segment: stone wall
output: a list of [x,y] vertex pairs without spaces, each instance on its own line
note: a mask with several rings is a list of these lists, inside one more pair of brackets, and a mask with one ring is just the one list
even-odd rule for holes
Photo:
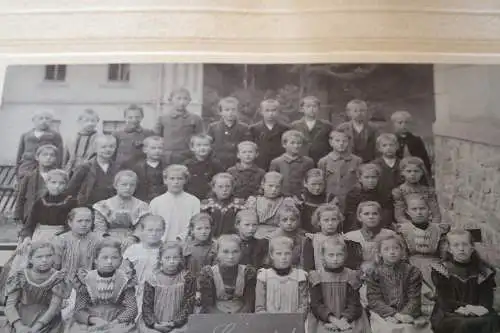
[[451,137],[435,136],[436,186],[444,221],[456,226],[467,228],[480,228],[482,232],[482,242],[477,246],[482,257],[495,266],[500,268],[500,217],[500,146],[494,146]]

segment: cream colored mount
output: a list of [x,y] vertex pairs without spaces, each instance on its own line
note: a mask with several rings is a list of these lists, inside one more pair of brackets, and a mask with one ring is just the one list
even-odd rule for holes
[[496,0],[473,1],[469,0],[414,1],[384,0],[190,0],[183,1],[165,0],[47,0],[39,2],[0,0],[0,51],[7,63],[90,63],[117,61],[136,62],[256,62],[263,63],[300,62],[403,62],[499,63],[500,47],[500,2]]

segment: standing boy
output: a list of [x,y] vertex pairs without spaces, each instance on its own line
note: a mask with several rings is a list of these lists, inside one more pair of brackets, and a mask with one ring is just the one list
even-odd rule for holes
[[377,139],[377,150],[381,156],[372,161],[371,163],[378,165],[380,169],[380,174],[379,185],[383,191],[391,195],[392,190],[403,183],[403,179],[400,172],[400,165],[401,159],[397,157],[398,141],[395,135],[391,133],[381,133]]
[[210,124],[206,133],[213,138],[213,147],[214,155],[220,162],[224,170],[232,166],[236,163],[237,146],[240,142],[251,139],[250,138],[248,126],[240,122],[237,117],[239,101],[233,97],[227,97],[220,100],[218,107],[221,119],[218,121]]
[[167,187],[167,192],[153,199],[150,204],[150,209],[152,214],[161,216],[166,222],[166,228],[165,233],[162,239],[165,241],[173,241],[180,240],[184,241],[188,231],[189,223],[192,217],[200,212],[200,200],[194,196],[184,191],[184,187],[189,179],[189,172],[186,166],[180,165],[171,165],[163,171],[164,182]]
[[62,161],[63,143],[61,135],[50,127],[54,119],[52,112],[46,110],[42,110],[36,112],[32,119],[34,127],[29,131],[23,134],[20,139],[16,160],[16,175],[19,181],[26,175],[36,168],[35,152],[41,145],[48,144],[54,145],[58,150],[56,167],[60,166]]
[[115,163],[119,167],[123,169],[134,164],[138,160],[143,157],[142,147],[143,141],[147,137],[155,135],[154,131],[147,129],[145,129],[140,125],[144,117],[144,109],[136,105],[131,105],[124,110],[125,127],[123,130],[115,132],[114,135],[117,139],[117,146]]
[[346,133],[334,130],[330,134],[330,138],[329,142],[332,148],[332,151],[318,162],[318,168],[324,172],[326,179],[326,192],[329,197],[337,197],[342,207],[345,201],[345,197],[350,190],[357,184],[357,171],[362,162],[361,158],[355,155],[350,153],[349,144],[349,139]]
[[98,135],[96,127],[100,120],[99,116],[93,109],[84,109],[78,116],[77,121],[79,129],[76,138],[69,140],[65,146],[63,161],[64,168],[70,176],[75,169],[82,164],[88,161],[93,157],[95,157],[95,140]]
[[190,147],[194,156],[191,158],[186,160],[183,164],[187,166],[190,174],[190,179],[186,186],[186,191],[197,197],[198,199],[202,200],[207,198],[210,192],[210,183],[214,175],[224,171],[222,166],[219,161],[212,156],[212,138],[205,134],[194,135],[191,139]]
[[168,164],[183,162],[190,154],[190,140],[192,136],[203,132],[203,122],[201,117],[188,111],[187,107],[191,101],[191,96],[188,90],[184,88],[179,88],[172,91],[168,100],[172,105],[172,109],[166,114],[159,117],[155,126],[155,132],[161,137],[163,137],[164,142],[165,162]]
[[410,126],[412,118],[410,113],[406,111],[397,111],[392,114],[391,119],[394,131],[398,140],[398,148],[396,154],[397,157],[401,159],[405,157],[412,156],[418,157],[422,160],[429,175],[432,175],[432,168],[429,156],[422,138],[410,132]]
[[145,156],[136,163],[131,169],[137,174],[138,182],[135,193],[135,197],[145,202],[149,203],[154,198],[166,192],[166,187],[163,181],[163,171],[166,166],[163,160],[163,139],[158,136],[149,136],[143,140],[143,151]]
[[314,162],[309,156],[301,156],[300,151],[303,145],[303,134],[296,130],[289,130],[282,135],[282,144],[285,150],[285,153],[271,161],[270,167],[269,171],[276,171],[282,174],[283,178],[282,187],[282,191],[285,196],[300,196],[302,192],[304,179],[308,170],[314,168]]
[[320,100],[314,96],[305,96],[300,103],[300,112],[304,114],[303,118],[292,123],[292,128],[302,132],[304,136],[303,155],[311,157],[316,165],[320,159],[329,153],[330,147],[328,143],[329,135],[332,129],[331,123],[317,118],[320,107]]
[[36,150],[35,159],[37,162],[37,167],[23,178],[20,183],[14,210],[14,219],[23,223],[26,221],[36,199],[41,198],[46,191],[46,187],[45,183],[48,171],[55,169],[57,161],[58,148],[52,145],[42,145]]
[[284,150],[281,143],[281,136],[290,128],[286,125],[278,122],[277,118],[279,111],[280,103],[276,100],[272,99],[268,99],[261,102],[260,110],[263,120],[251,126],[250,131],[252,141],[257,144],[259,153],[256,163],[260,168],[267,171],[272,160],[284,153]]
[[350,140],[350,145],[353,154],[361,157],[363,164],[373,160],[376,156],[376,145],[377,131],[368,122],[368,107],[366,101],[355,99],[347,103],[346,110],[347,116],[350,120],[347,122],[340,124],[337,128],[338,131],[346,132]]
[[242,141],[238,146],[238,151],[237,156],[240,162],[230,168],[226,171],[234,177],[234,186],[233,193],[235,197],[245,199],[245,201],[249,197],[258,195],[265,172],[264,170],[258,167],[255,163],[255,161],[258,155],[258,147],[253,141]]
[[99,201],[107,199],[115,195],[115,190],[113,185],[115,173],[119,170],[113,162],[113,157],[116,150],[116,140],[115,136],[102,134],[97,137],[95,142],[96,146],[96,157],[78,167],[71,178],[68,187],[68,192],[78,199],[78,205],[90,207]]

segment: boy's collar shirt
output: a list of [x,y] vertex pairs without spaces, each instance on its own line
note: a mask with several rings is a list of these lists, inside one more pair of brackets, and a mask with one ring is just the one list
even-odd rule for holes
[[359,124],[353,121],[352,124],[354,130],[358,133],[362,132],[365,126],[364,124]]
[[308,129],[310,132],[315,126],[317,121],[316,119],[310,120],[306,120],[305,118],[305,122]]
[[265,127],[269,130],[272,131],[276,124],[275,123],[271,124],[269,124],[265,122],[264,123]]
[[253,164],[247,167],[243,166],[243,164],[241,163],[237,163],[236,165],[236,169],[240,171],[251,170],[255,170],[259,169],[257,165]]
[[183,117],[181,118],[186,118],[188,117],[188,113],[187,110],[179,111],[180,110],[175,110],[170,112],[170,117],[175,119],[176,118]]
[[300,160],[302,156],[300,155],[293,156],[289,154],[285,153],[283,156],[284,161],[288,162],[289,163],[294,162]]
[[136,127],[126,127],[124,128],[124,132],[129,133],[141,133],[143,132],[143,128],[140,126]]
[[334,151],[333,151],[328,154],[328,156],[329,158],[334,161],[343,160],[350,160],[352,159],[352,155],[350,154],[340,154]]
[[146,160],[146,164],[149,166],[153,168],[157,168],[160,163],[159,161],[152,161]]
[[388,166],[392,168],[397,163],[396,158],[390,159],[387,158],[382,156],[382,157],[384,161]]
[[96,161],[98,166],[106,173],[108,171],[110,164],[110,162],[104,163],[102,163],[97,160]]
[[48,132],[49,131],[36,130],[36,128],[33,132],[34,136],[38,138],[38,139]]

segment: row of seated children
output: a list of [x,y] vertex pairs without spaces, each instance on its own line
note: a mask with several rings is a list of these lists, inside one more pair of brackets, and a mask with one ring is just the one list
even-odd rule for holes
[[[270,238],[269,243],[260,242],[260,251],[247,250],[258,228],[256,216],[250,211],[241,211],[237,217],[237,235],[221,235],[215,242],[211,237],[212,222],[209,214],[201,213],[192,218],[188,239],[185,243],[161,241],[166,223],[160,216],[146,215],[140,219],[137,234],[141,241],[123,251],[122,241],[104,237],[92,232],[92,211],[87,208],[75,208],[70,213],[68,223],[71,230],[50,242],[33,242],[27,251],[27,265],[11,274],[6,284],[6,300],[7,332],[63,332],[61,308],[73,288],[74,306],[65,324],[67,332],[181,332],[197,304],[201,313],[303,313],[309,332],[430,332],[430,326],[435,333],[454,332],[496,332],[497,318],[493,308],[494,271],[477,257],[469,232],[457,230],[447,233],[446,259],[442,262],[426,251],[437,244],[419,233],[429,210],[423,197],[413,196],[408,204],[414,227],[413,234],[403,227],[402,236],[380,227],[380,206],[374,202],[363,202],[359,207],[359,218],[363,224],[360,235],[371,235],[370,241],[361,241],[354,231],[342,236],[338,230],[344,216],[335,205],[322,205],[315,214],[321,230],[319,234],[306,235],[298,230],[299,213],[292,205],[280,209],[280,229]],[[421,287],[426,274],[420,269],[427,256],[431,282],[435,285],[436,301],[430,323],[421,316]],[[363,259],[356,263],[355,257],[361,247]],[[300,259],[310,256],[309,262]],[[429,244],[418,244],[424,240]]]

